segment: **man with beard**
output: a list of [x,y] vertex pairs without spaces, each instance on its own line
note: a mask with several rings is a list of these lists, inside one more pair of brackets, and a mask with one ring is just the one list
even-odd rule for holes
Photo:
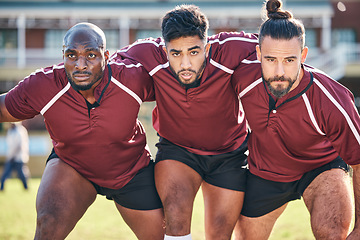
[[154,101],[153,83],[147,72],[138,63],[128,60],[109,63],[109,53],[106,49],[106,40],[103,31],[95,25],[87,23],[80,23],[69,29],[64,38],[63,55],[64,63],[39,70],[27,77],[7,93],[0,96],[0,122],[17,121],[31,118],[38,114],[42,114],[53,143],[53,150],[48,159],[39,188],[36,201],[37,221],[35,239],[65,239],[99,194],[113,201],[122,217],[138,238],[144,240],[163,239],[164,235],[162,206],[155,187],[153,172],[154,166],[147,144],[144,130],[137,118],[140,105],[143,101]]
[[[234,87],[239,95],[251,130],[248,142],[249,154],[248,158],[249,170],[243,209],[235,230],[236,239],[257,240],[268,239],[276,220],[286,208],[288,202],[302,197],[310,214],[312,231],[316,239],[360,239],[360,161],[360,118],[354,104],[354,98],[350,91],[319,70],[304,64],[308,50],[304,45],[305,33],[303,24],[292,17],[290,12],[281,10],[281,0],[269,0],[266,5],[268,19],[260,27],[258,52],[247,59],[247,63],[237,69],[233,76]],[[347,238],[353,214],[352,198],[348,163],[353,169],[353,181],[355,201],[355,228]]]
[[231,76],[235,68],[247,57],[255,51],[255,47],[258,42],[256,36],[243,33],[221,33],[207,38],[208,22],[206,17],[195,5],[181,5],[170,11],[164,17],[162,23],[162,32],[163,38],[142,40],[117,52],[116,57],[133,58],[141,63],[153,78],[157,103],[153,113],[153,125],[160,137],[156,159],[155,174],[156,186],[164,207],[166,227],[166,239],[191,239],[191,219],[194,199],[201,185],[205,206],[205,231],[206,239],[226,240],[231,238],[232,232],[241,210],[244,194],[246,177],[246,122],[240,108],[238,99],[231,84]]

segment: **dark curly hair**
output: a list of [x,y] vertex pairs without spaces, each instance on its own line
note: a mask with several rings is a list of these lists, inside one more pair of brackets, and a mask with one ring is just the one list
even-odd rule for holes
[[166,13],[162,20],[162,35],[166,43],[174,39],[177,39],[181,37],[198,36],[202,40],[207,38],[208,25],[208,20],[206,16],[200,11],[199,7],[192,5],[188,5],[184,4],[184,5],[177,6],[172,10]]

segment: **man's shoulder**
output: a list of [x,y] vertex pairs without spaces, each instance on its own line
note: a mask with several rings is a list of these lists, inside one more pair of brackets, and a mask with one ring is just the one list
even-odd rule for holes
[[27,91],[47,91],[51,89],[61,88],[68,83],[65,70],[63,64],[55,65],[43,68],[38,69],[27,76],[16,86],[23,88]]
[[258,42],[256,35],[252,34],[248,34],[244,32],[223,32],[216,35],[209,37],[208,41],[211,45],[211,49],[210,51],[212,60],[227,67],[228,68],[233,70],[245,59],[256,51],[256,46]]
[[113,81],[121,82],[123,84],[130,82],[134,83],[134,81],[140,82],[145,82],[149,78],[150,78],[149,74],[146,70],[142,64],[135,60],[126,58],[127,59],[117,59],[115,62],[113,58],[113,60],[109,62],[112,72]]
[[163,64],[168,61],[167,60],[166,54],[163,48],[165,44],[161,38],[154,39],[151,38],[147,39],[143,39],[139,40],[134,43],[119,50],[111,57],[111,61],[120,61],[124,59],[131,59],[140,62],[149,72],[158,65]]
[[108,62],[112,70],[112,82],[118,87],[128,93],[132,96],[140,103],[143,101],[147,101],[154,100],[153,93],[153,83],[152,79],[149,74],[146,70],[141,63],[138,62],[131,59],[121,59],[123,60],[118,59],[118,61],[114,61]]
[[149,50],[156,51],[156,49],[162,49],[165,44],[165,43],[162,38],[147,38],[143,39],[139,39],[130,45],[124,47],[117,52],[128,52],[132,53],[136,51],[140,51]]
[[243,31],[239,32],[221,32],[217,34],[208,37],[208,42],[211,44],[217,44],[222,45],[228,43],[238,43],[236,44],[242,43],[246,44],[247,43],[254,44],[258,44],[258,38],[257,34],[251,33],[247,33]]
[[331,89],[336,91],[337,90],[345,91],[348,92],[349,90],[343,85],[334,79],[329,75],[321,70],[309,65],[305,64],[304,65],[304,71],[311,73],[313,77],[313,81],[316,82],[314,83],[324,90],[329,88],[329,90]]
[[313,87],[309,89],[307,96],[310,102],[317,102],[317,104],[312,104],[320,110],[326,109],[326,113],[330,114],[335,113],[330,109],[336,110],[340,108],[340,106],[345,109],[352,109],[354,97],[352,92],[346,87],[328,75],[324,72],[316,68],[312,67],[308,65],[304,65],[304,70],[310,73],[313,77]]

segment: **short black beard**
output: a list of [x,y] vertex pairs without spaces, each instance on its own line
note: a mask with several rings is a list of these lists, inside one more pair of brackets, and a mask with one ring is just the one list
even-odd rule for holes
[[[75,84],[75,83],[72,79],[70,74],[66,72],[66,75],[70,84],[71,84],[72,88],[76,90],[77,91],[85,91],[91,89],[92,86],[102,78],[97,79],[97,80],[86,85],[79,85]],[[89,74],[88,72],[87,74]]]
[[[264,76],[262,76],[264,80],[265,80],[270,91],[276,98],[280,98],[287,94],[289,92],[296,80],[297,79],[293,80],[290,78],[286,78],[282,76],[283,77],[276,77],[265,79]],[[271,82],[273,82],[274,81],[287,81],[289,84],[287,88],[283,89],[276,89],[271,86]]]
[[[175,77],[181,86],[185,88],[186,90],[192,88],[198,87],[200,84],[201,80],[201,76],[205,67],[206,67],[206,59],[205,59],[198,72],[195,79],[192,83],[186,84],[185,84],[182,82],[181,81],[178,73],[175,72],[173,68],[172,68],[170,64],[169,66]],[[188,71],[195,72],[191,70],[190,70]]]

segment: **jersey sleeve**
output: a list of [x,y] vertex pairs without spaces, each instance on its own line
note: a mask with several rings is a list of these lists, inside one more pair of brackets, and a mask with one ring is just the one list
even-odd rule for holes
[[31,97],[36,97],[36,92],[33,86],[40,84],[39,79],[32,75],[20,82],[12,89],[6,94],[5,100],[5,104],[7,109],[12,116],[19,119],[28,119],[32,118],[41,112],[38,110],[36,106],[32,105]]
[[247,88],[251,87],[252,82],[253,83],[257,80],[261,79],[261,65],[260,61],[257,60],[256,52],[254,52],[240,63],[238,67],[235,69],[233,74],[231,80],[232,85],[237,95],[238,95],[245,92]]
[[321,112],[322,125],[320,127],[324,132],[335,149],[343,159],[347,163],[351,165],[360,164],[360,119],[359,114],[355,106],[353,94],[347,89],[335,81],[331,80],[329,85],[316,79],[317,78],[325,77],[317,75],[314,80],[318,87],[321,89],[323,98],[319,107],[318,111]]
[[7,93],[5,99],[5,103],[6,107],[10,114],[14,117],[22,120],[32,118],[40,113],[41,110],[44,106],[57,91],[56,87],[62,85],[62,81],[66,76],[62,64],[59,65],[41,69],[38,70],[22,80],[12,89]]
[[153,39],[152,37],[147,39],[142,39],[137,41],[131,45],[125,47],[117,51],[110,59],[113,60],[120,61],[124,59],[131,59],[136,61],[142,64],[145,69],[149,72],[153,71],[158,66],[167,62],[167,57],[165,52],[163,49],[164,43],[161,38]]
[[211,45],[211,51],[210,49],[211,59],[217,62],[232,70],[233,70],[245,59],[255,52],[256,52],[256,46],[258,43],[258,39],[256,34],[251,34],[243,32],[223,32],[216,35],[209,37],[208,41]]
[[153,81],[149,74],[141,64],[136,62],[129,59],[121,59],[117,58],[116,61],[112,61],[111,63],[113,71],[113,77],[114,77],[137,95],[143,102],[148,101],[154,101],[155,97],[154,86]]

